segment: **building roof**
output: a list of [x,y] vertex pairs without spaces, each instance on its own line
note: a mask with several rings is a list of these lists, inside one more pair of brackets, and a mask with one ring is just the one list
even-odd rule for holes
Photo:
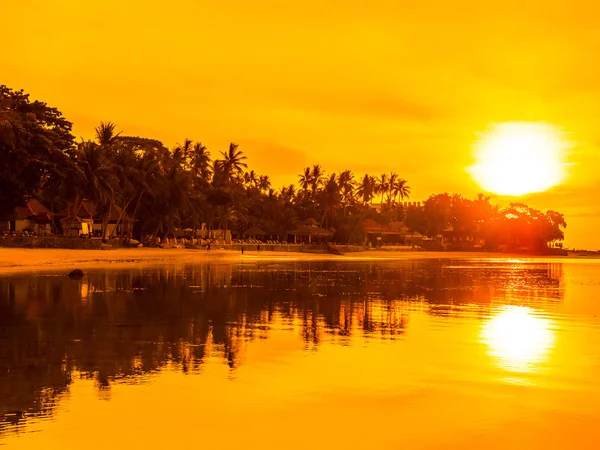
[[245,236],[265,236],[267,233],[265,231],[258,227],[251,227],[242,234]]
[[327,237],[331,237],[332,233],[329,231],[319,227],[313,226],[301,226],[296,229],[289,232],[289,234],[297,236],[308,236]]
[[312,218],[307,218],[307,219],[303,221],[303,224],[307,226],[312,226],[316,227],[318,226],[318,222],[316,219]]
[[52,212],[37,200],[32,198],[28,200],[25,206],[15,208],[14,215],[15,220],[22,220],[27,219],[34,218],[38,220],[52,220]]
[[[87,199],[83,199],[81,202],[69,202],[66,208],[55,215],[59,217],[71,217],[77,214],[77,216],[82,218],[103,219],[105,215],[98,212],[94,203]],[[113,204],[110,213],[109,221],[118,221],[122,212],[122,208],[115,204]],[[133,221],[127,213],[123,219],[124,222]]]
[[93,219],[87,218],[83,218],[76,216],[69,216],[62,218],[59,223],[71,223],[69,222],[76,223],[91,223]]
[[402,222],[392,222],[388,224],[384,225],[379,223],[372,219],[365,219],[362,223],[363,230],[367,234],[397,235],[408,236],[422,236],[421,234],[415,231],[410,231],[408,227]]
[[96,209],[94,204],[89,200],[85,199],[75,202],[68,202],[67,207],[62,210],[55,215],[61,217],[71,217],[76,215],[82,218],[93,218],[96,214]]

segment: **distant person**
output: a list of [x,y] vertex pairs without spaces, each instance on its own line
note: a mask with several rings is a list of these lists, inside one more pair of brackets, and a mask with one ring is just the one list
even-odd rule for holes
[[257,251],[260,252],[260,245],[261,244],[257,245]]
[[207,251],[210,252],[211,248],[211,244],[209,243],[207,246]]
[[243,256],[244,252],[244,248],[242,245],[241,249],[241,253]]

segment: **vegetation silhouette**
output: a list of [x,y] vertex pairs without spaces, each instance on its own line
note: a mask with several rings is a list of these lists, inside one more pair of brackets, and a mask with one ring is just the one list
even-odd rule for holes
[[[232,230],[240,235],[251,227],[258,227],[286,239],[289,231],[307,219],[315,219],[320,226],[333,231],[334,242],[364,244],[365,238],[362,222],[369,217],[383,225],[403,221],[409,230],[418,232],[435,240],[449,232],[454,242],[469,243],[481,240],[489,250],[508,249],[544,250],[550,243],[563,240],[566,223],[563,215],[554,211],[542,212],[516,202],[504,209],[491,205],[490,198],[481,195],[472,200],[458,195],[443,194],[433,195],[421,205],[407,206],[404,201],[410,197],[411,188],[407,181],[394,171],[377,176],[365,174],[359,180],[351,170],[327,174],[321,165],[306,167],[298,176],[298,186],[292,184],[275,191],[269,177],[248,169],[248,158],[235,142],[213,159],[206,145],[187,139],[170,150],[156,139],[123,135],[112,122],[102,122],[95,130],[95,140],[76,142],[71,133],[72,124],[56,109],[37,101],[30,101],[27,94],[0,85],[0,216],[6,216],[32,196],[36,196],[53,211],[60,211],[70,203],[79,209],[85,199],[93,201],[99,213],[104,213],[103,236],[109,238],[108,218],[118,205],[119,224],[127,215],[136,222],[135,229],[121,227],[120,238],[146,238],[149,243],[187,228],[195,232],[205,223],[210,228]],[[373,199],[379,199],[378,208],[373,207]],[[113,235],[119,227],[110,228]]]

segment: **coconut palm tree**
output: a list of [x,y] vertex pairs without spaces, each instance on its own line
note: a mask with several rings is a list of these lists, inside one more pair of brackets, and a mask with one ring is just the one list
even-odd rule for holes
[[108,146],[115,142],[122,132],[116,132],[116,125],[111,122],[101,122],[99,126],[95,128],[96,138],[100,146]]
[[399,195],[401,201],[410,197],[411,189],[408,184],[407,180],[401,178],[396,180],[392,186],[393,193],[394,198]]
[[222,165],[225,173],[229,179],[234,175],[243,171],[244,168],[247,168],[247,163],[244,162],[247,158],[240,149],[238,151],[238,144],[231,142],[229,148],[227,152],[220,152],[223,156]]
[[342,200],[345,206],[346,205],[352,202],[355,188],[356,184],[354,180],[354,175],[351,170],[346,170],[341,172],[338,178],[338,184],[342,192]]
[[315,195],[319,188],[324,184],[325,178],[325,173],[320,165],[316,164],[318,165],[314,165],[311,171],[311,190],[313,195]]
[[271,189],[271,182],[268,175],[261,175],[258,180],[258,186],[261,191],[261,192],[268,191]]
[[87,141],[79,143],[77,159],[85,180],[79,191],[74,213],[74,219],[79,212],[83,199],[86,198],[93,202],[98,208],[102,209],[108,207],[108,212],[103,223],[103,236],[106,237],[108,222],[111,207],[114,201],[115,192],[115,188],[118,184],[118,179],[115,173],[115,170],[107,156],[108,147],[91,141]]
[[389,188],[389,183],[388,176],[385,172],[377,179],[377,182],[375,186],[375,191],[376,193],[381,195],[381,203],[383,206],[384,200],[384,195],[388,192]]
[[190,157],[190,165],[195,177],[199,177],[203,183],[208,183],[212,174],[212,170],[210,153],[207,148],[200,142],[196,142],[191,150]]
[[184,168],[187,170],[191,169],[191,158],[193,151],[193,141],[187,138],[183,140],[183,144],[177,144],[173,152],[178,155],[177,158],[180,158],[182,162]]
[[310,167],[306,167],[302,173],[298,175],[299,179],[299,183],[301,190],[305,191],[309,190],[312,184],[312,174],[311,169]]
[[337,175],[333,172],[329,177],[325,183],[323,188],[320,192],[320,205],[323,209],[324,213],[321,226],[325,222],[325,227],[327,228],[334,213],[337,208],[341,203],[342,199],[341,191]]
[[357,194],[365,205],[369,204],[373,199],[375,195],[376,189],[376,181],[374,177],[369,175],[370,174],[365,174],[361,180],[359,184],[356,192]]
[[244,175],[244,182],[248,188],[255,187],[256,187],[258,183],[258,178],[259,180],[257,173],[253,170],[249,171],[251,172],[246,172]]
[[285,204],[290,204],[293,202],[296,195],[296,190],[295,185],[291,184],[290,185],[282,188],[281,191],[281,195],[280,195]]
[[398,174],[394,172],[390,172],[387,185],[387,200],[388,204],[393,204],[395,201],[394,192],[395,185],[398,178]]

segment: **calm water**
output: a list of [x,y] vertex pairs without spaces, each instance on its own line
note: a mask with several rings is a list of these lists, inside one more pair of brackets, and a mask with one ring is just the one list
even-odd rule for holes
[[17,274],[0,278],[0,445],[18,449],[219,448],[223,449],[452,448],[600,448],[600,263],[584,261],[531,262],[507,261],[416,260],[400,262],[333,262],[212,264],[151,269],[92,271],[80,282],[56,274],[34,275]]

